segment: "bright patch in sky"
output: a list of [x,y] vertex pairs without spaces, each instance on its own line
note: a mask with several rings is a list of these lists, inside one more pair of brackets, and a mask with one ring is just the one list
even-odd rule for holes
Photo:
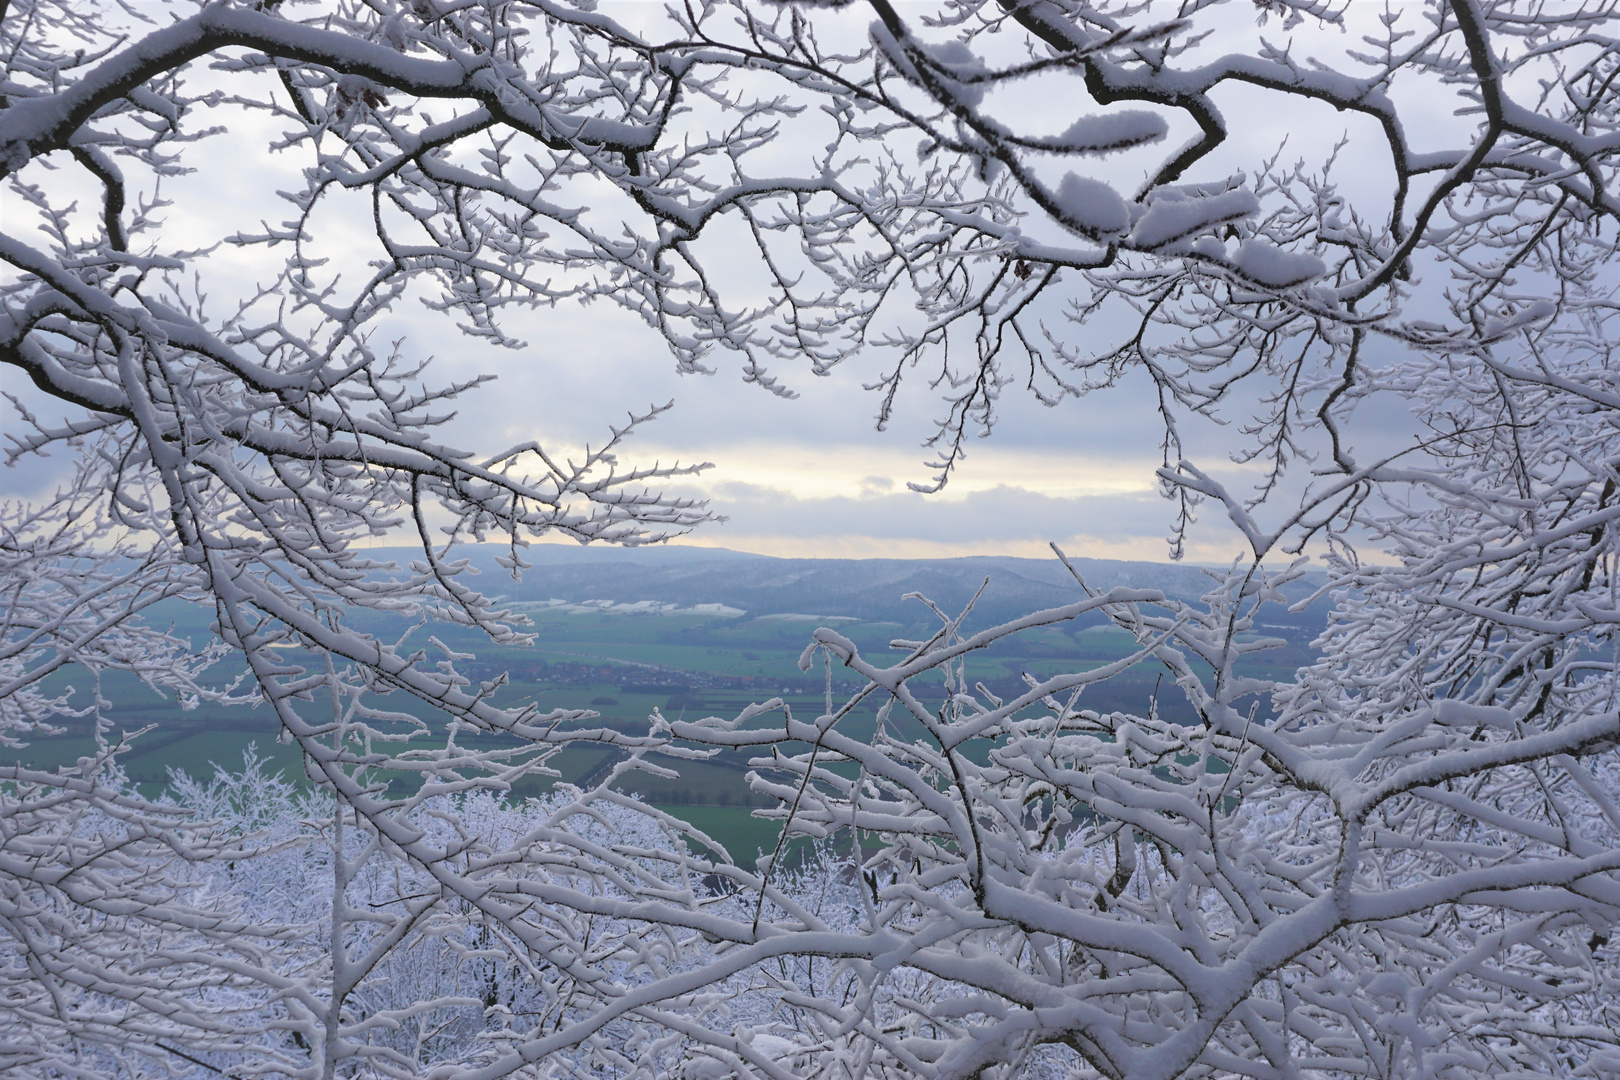
[[[907,483],[925,479],[924,453],[914,446],[876,437],[871,443],[809,448],[789,443],[749,443],[728,446],[705,479],[708,488],[737,484],[777,490],[801,499],[838,497],[869,498],[907,491]],[[973,493],[992,490],[1012,482],[1023,490],[1057,498],[1151,492],[1153,469],[1158,462],[1148,459],[1122,461],[1053,452],[1034,448],[1003,447],[992,441],[976,447],[959,475],[933,499],[959,503]]]

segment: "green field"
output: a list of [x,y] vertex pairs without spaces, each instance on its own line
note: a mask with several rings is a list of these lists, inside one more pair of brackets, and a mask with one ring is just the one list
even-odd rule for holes
[[751,811],[715,806],[660,806],[662,810],[689,823],[725,847],[737,865],[751,869],[759,857],[772,854],[780,833],[780,823],[751,816]]
[[[543,709],[588,709],[599,715],[598,723],[632,733],[644,731],[654,709],[669,717],[733,716],[752,702],[780,696],[802,720],[824,712],[826,672],[819,659],[807,675],[797,664],[816,624],[804,620],[711,613],[639,614],[573,613],[527,604],[535,641],[526,647],[494,647],[456,629],[435,631],[449,646],[477,653],[477,660],[462,667],[476,679],[512,672],[499,698],[504,704],[532,703]],[[121,759],[128,776],[150,795],[167,785],[171,770],[206,778],[217,768],[237,769],[249,744],[287,778],[306,784],[299,754],[277,740],[278,725],[267,708],[204,706],[187,712],[130,678],[110,674],[101,683],[103,733],[110,741],[145,728]],[[776,844],[777,824],[750,816],[765,800],[747,787],[748,757],[762,755],[728,752],[702,762],[655,758],[655,764],[680,771],[676,778],[632,771],[615,785],[699,826],[745,861]],[[1004,697],[1021,692],[1024,672],[1039,677],[1103,665],[1129,653],[1133,642],[1123,631],[1067,627],[1033,631],[971,658],[967,675]],[[1084,692],[1081,706],[1101,710],[1145,711],[1157,687],[1162,710],[1186,709],[1161,669],[1146,665]],[[600,745],[573,744],[546,762],[560,777],[529,776],[515,784],[514,798],[541,796],[559,782],[595,785],[606,777],[622,754]],[[96,748],[91,719],[63,720],[61,735],[33,737],[23,748],[0,748],[0,760],[51,769],[73,765]],[[893,638],[921,638],[929,627],[842,621],[836,627],[877,663],[901,655],[888,645]],[[875,698],[841,722],[845,733],[865,739],[874,731]],[[1303,646],[1289,646],[1254,673],[1281,674],[1310,658]],[[199,641],[206,637],[205,617],[193,610],[168,611],[176,629]],[[393,695],[382,702],[427,720],[431,733],[442,727],[425,707]],[[835,702],[857,686],[847,668],[834,666]],[[903,736],[923,738],[921,726],[894,715],[889,730]],[[942,695],[937,674],[919,684],[927,695]],[[77,701],[90,699],[88,682],[81,671]],[[75,680],[63,674],[52,681],[58,690]],[[476,745],[500,746],[498,739],[486,738]]]

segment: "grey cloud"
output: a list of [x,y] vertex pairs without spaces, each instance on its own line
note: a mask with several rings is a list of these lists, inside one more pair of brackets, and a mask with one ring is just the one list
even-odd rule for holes
[[712,541],[724,544],[727,534],[809,537],[862,537],[956,543],[1062,540],[1074,536],[1116,539],[1164,536],[1173,515],[1173,505],[1153,494],[1056,497],[1005,485],[950,500],[903,491],[863,497],[798,498],[779,489],[734,482],[715,486],[713,506],[730,520],[705,532]]
[[[810,455],[820,446],[870,446],[891,454],[898,448],[915,463],[907,474],[891,477],[898,483],[928,480],[934,451],[922,447],[943,407],[924,370],[910,370],[885,433],[874,430],[879,396],[863,389],[892,359],[881,350],[853,359],[821,379],[790,359],[776,362],[773,373],[800,395],[784,401],[740,380],[738,357],[718,352],[707,358],[717,368],[713,376],[678,375],[662,338],[623,311],[599,304],[513,313],[507,328],[529,345],[518,351],[499,350],[461,337],[452,322],[427,313],[399,310],[387,333],[403,332],[415,351],[439,357],[430,382],[492,372],[499,380],[463,398],[459,418],[446,430],[453,441],[491,453],[499,442],[538,440],[553,445],[599,444],[609,424],[622,424],[627,410],[675,399],[677,406],[625,446],[625,461],[639,460],[645,446],[679,453],[683,459],[724,461],[733,447],[762,443],[797,446]],[[1001,395],[999,422],[987,443],[970,439],[962,476],[973,472],[980,447],[1031,448],[1074,455],[1156,457],[1162,432],[1153,387],[1145,377],[1126,376],[1120,385],[1085,399],[1047,408],[1016,386]],[[1085,334],[1108,338],[1108,330],[1087,325]]]
[[894,489],[895,483],[892,478],[881,476],[869,476],[862,479],[860,483],[863,495],[872,496],[888,493]]

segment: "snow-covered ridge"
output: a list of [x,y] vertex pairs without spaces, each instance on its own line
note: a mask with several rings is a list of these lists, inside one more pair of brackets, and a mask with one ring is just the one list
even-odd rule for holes
[[[517,603],[508,605],[515,610],[532,612],[543,611],[559,611],[570,614],[664,615],[679,614],[699,614],[730,618],[738,617],[747,614],[746,610],[719,603],[702,603],[686,606],[654,600],[642,600],[631,602],[621,602],[603,599],[589,599],[577,602],[553,598],[546,601]],[[816,616],[803,616],[808,620]]]

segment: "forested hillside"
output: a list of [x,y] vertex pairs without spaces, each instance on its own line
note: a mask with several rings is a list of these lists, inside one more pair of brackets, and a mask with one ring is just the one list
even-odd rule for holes
[[[623,605],[651,601],[685,607],[719,604],[756,616],[769,614],[843,618],[916,626],[932,618],[909,594],[924,595],[947,610],[960,611],[975,597],[974,621],[987,626],[1030,611],[1071,602],[1080,587],[1058,558],[968,557],[952,559],[810,559],[776,558],[711,548],[676,547],[624,549],[539,545],[523,549],[522,558],[530,564],[517,582],[495,562],[499,549],[470,547],[461,550],[486,576],[479,586],[493,594],[528,602],[562,599],[576,603],[600,599]],[[1070,562],[1090,586],[1106,589],[1118,586],[1155,589],[1183,599],[1197,599],[1224,568],[1077,558]],[[1312,637],[1325,625],[1325,602],[1305,614],[1274,613],[1278,626],[1298,627],[1294,633]],[[1320,571],[1290,586],[1289,595],[1304,600],[1328,581]],[[409,551],[377,552],[408,560]]]

